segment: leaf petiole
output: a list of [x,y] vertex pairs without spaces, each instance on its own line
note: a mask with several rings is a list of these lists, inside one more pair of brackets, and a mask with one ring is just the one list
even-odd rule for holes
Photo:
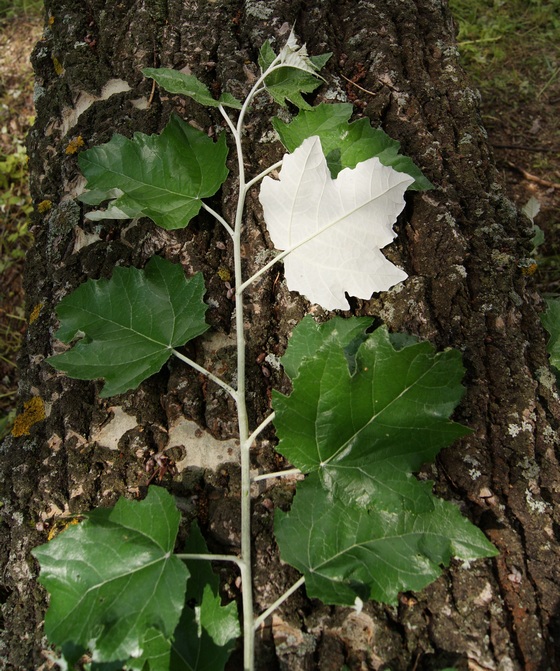
[[256,631],[264,621],[286,600],[305,583],[305,578],[303,575],[268,608],[259,616],[254,619],[253,627]]
[[261,180],[267,175],[271,172],[280,168],[282,164],[282,160],[275,163],[264,170],[252,179],[248,181],[245,188],[248,190],[256,183]]
[[238,398],[238,392],[226,383],[209,371],[188,357],[173,349],[172,352],[176,357],[210,379],[221,387],[237,402]]
[[250,449],[251,446],[260,433],[273,421],[275,417],[275,413],[273,412],[264,419],[261,423],[252,433],[248,438],[247,441],[248,448]]
[[268,479],[274,478],[295,476],[302,475],[302,471],[296,467],[291,469],[286,469],[286,470],[267,473],[253,477],[251,482],[256,482]]
[[241,293],[258,278],[269,270],[273,266],[279,261],[289,254],[293,250],[290,248],[279,253],[270,261],[258,271],[245,281],[239,288],[239,293]]
[[204,553],[179,553],[174,556],[184,561],[199,560],[204,560],[214,562],[221,561],[225,561],[232,562],[240,566],[245,562],[234,555],[216,554]]
[[202,200],[202,208],[208,212],[223,226],[231,237],[233,237],[234,233],[233,229],[231,227],[225,219],[218,213],[214,209],[209,206]]

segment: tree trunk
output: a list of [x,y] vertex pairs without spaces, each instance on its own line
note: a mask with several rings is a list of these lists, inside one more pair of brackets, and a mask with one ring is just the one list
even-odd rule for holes
[[[4,626],[1,668],[17,671],[48,668],[41,623],[47,599],[36,583],[37,567],[30,554],[57,517],[145,493],[150,457],[164,450],[179,467],[179,475],[155,474],[183,503],[188,520],[197,514],[213,551],[235,550],[238,540],[235,412],[215,385],[204,385],[193,371],[174,361],[134,392],[100,401],[99,386],[58,375],[44,359],[53,352],[57,302],[87,278],[109,277],[116,264],[141,267],[154,252],[184,264],[188,272],[203,270],[208,288],[209,320],[217,335],[197,340],[189,354],[225,371],[232,370],[233,302],[228,298],[223,269],[232,267],[228,239],[210,217],[200,216],[185,230],[169,233],[142,219],[138,225],[84,220],[76,195],[82,187],[74,146],[92,147],[109,140],[113,133],[159,132],[173,110],[210,132],[223,122],[218,114],[160,91],[139,72],[144,67],[188,68],[215,90],[225,89],[242,97],[256,71],[257,50],[266,39],[281,47],[292,24],[310,54],[333,53],[316,100],[349,99],[357,111],[394,137],[436,187],[409,196],[396,243],[384,252],[410,273],[406,283],[369,301],[353,300],[353,314],[376,316],[390,327],[432,340],[438,348],[457,347],[464,353],[467,392],[455,417],[474,432],[441,454],[433,474],[438,495],[461,503],[463,512],[482,528],[501,553],[496,559],[451,568],[423,593],[402,595],[398,608],[368,603],[361,614],[309,601],[300,589],[259,634],[259,669],[389,669],[396,671],[446,668],[541,671],[560,668],[560,583],[558,430],[560,404],[549,369],[539,314],[542,303],[522,269],[530,238],[529,224],[505,198],[479,116],[479,98],[459,66],[452,18],[444,0],[219,0],[121,0],[46,0],[46,34],[33,53],[37,80],[37,119],[29,140],[32,191],[36,205],[35,246],[29,256],[26,279],[30,325],[21,358],[21,401],[43,399],[46,419],[20,427],[2,446],[2,590]],[[286,384],[272,367],[263,374],[260,353],[281,355],[292,327],[310,308],[273,273],[248,295],[248,353],[254,427],[267,410],[270,388]],[[295,579],[295,572],[280,563],[272,535],[272,507],[288,495],[282,486],[263,492],[254,505],[255,606],[261,612]],[[245,143],[247,162],[253,173],[279,159],[283,150],[268,131],[275,106],[267,103],[252,113]],[[245,263],[256,270],[255,252],[268,243],[255,193],[248,201]],[[255,451],[254,465],[278,469],[268,434]],[[213,205],[231,215],[235,195],[226,187]],[[238,598],[235,575],[223,572],[223,595]],[[236,656],[227,668],[240,669]]]

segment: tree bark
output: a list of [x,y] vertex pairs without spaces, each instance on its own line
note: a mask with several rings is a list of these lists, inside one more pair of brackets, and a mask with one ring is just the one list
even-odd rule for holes
[[[423,593],[402,595],[398,608],[368,603],[361,614],[312,602],[299,590],[259,634],[259,669],[390,669],[396,671],[446,668],[539,671],[560,668],[560,584],[558,431],[560,403],[548,365],[539,313],[543,304],[523,272],[530,236],[529,224],[505,197],[479,114],[479,98],[458,63],[453,20],[444,0],[224,0],[220,2],[198,0],[46,1],[46,33],[33,54],[37,80],[37,120],[29,138],[31,181],[35,204],[51,201],[51,209],[35,215],[36,244],[29,256],[26,282],[30,323],[21,358],[21,402],[40,396],[47,416],[4,443],[0,453],[2,480],[2,531],[3,668],[14,671],[49,668],[41,624],[47,598],[35,582],[37,569],[29,550],[46,540],[45,530],[62,514],[115,503],[119,496],[142,496],[147,486],[149,457],[163,451],[181,467],[178,476],[160,473],[163,484],[180,497],[188,520],[198,515],[212,550],[235,550],[238,540],[236,442],[235,411],[218,389],[175,361],[135,391],[104,401],[97,396],[99,385],[71,380],[56,373],[45,360],[55,349],[56,303],[85,279],[110,276],[115,265],[142,266],[154,252],[183,264],[188,273],[203,270],[208,288],[209,320],[217,334],[190,345],[189,354],[232,375],[233,308],[221,270],[233,267],[227,239],[211,218],[201,215],[185,231],[167,232],[144,220],[132,227],[118,222],[88,222],[75,198],[83,186],[70,141],[81,138],[87,148],[108,141],[113,133],[159,132],[173,110],[211,133],[223,124],[219,115],[156,89],[139,72],[144,67],[188,68],[216,91],[226,90],[243,98],[255,74],[258,49],[267,38],[276,49],[284,43],[292,24],[310,54],[333,53],[315,101],[350,99],[356,110],[398,140],[436,188],[409,196],[396,243],[384,252],[410,273],[404,285],[366,301],[352,300],[353,314],[376,316],[395,331],[403,330],[464,352],[466,394],[455,417],[474,432],[441,454],[433,471],[438,495],[456,501],[501,551],[499,557],[467,567],[454,564]],[[285,387],[281,373],[271,368],[263,375],[260,353],[281,355],[294,324],[311,308],[273,273],[252,290],[248,298],[250,384],[254,424],[265,416],[271,387]],[[281,564],[273,540],[271,507],[284,505],[290,491],[281,486],[263,492],[254,505],[255,605],[261,612],[298,576]],[[263,104],[252,114],[245,143],[247,164],[254,173],[282,157],[282,147],[269,134],[274,105]],[[259,267],[254,254],[268,244],[255,192],[248,200],[245,260],[248,271]],[[253,454],[254,466],[278,469],[268,433]],[[230,215],[236,195],[228,186],[213,205]],[[238,598],[234,575],[223,572],[223,595]],[[228,669],[241,668],[235,655]]]

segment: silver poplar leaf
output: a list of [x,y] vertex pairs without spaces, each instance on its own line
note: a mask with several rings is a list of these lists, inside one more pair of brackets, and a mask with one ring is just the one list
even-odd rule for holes
[[396,237],[392,227],[404,206],[404,192],[415,179],[384,165],[375,157],[362,162],[353,169],[346,168],[339,173],[336,179],[332,179],[318,136],[307,138],[293,153],[284,155],[279,181],[266,176],[261,185],[260,198],[268,231],[276,248],[284,251],[284,268],[288,288],[304,295],[308,300],[330,310],[350,308],[344,293],[368,300],[373,293],[387,290],[407,277],[406,273],[386,259],[380,250]]
[[90,650],[94,664],[150,657],[150,669],[164,671],[160,661],[169,656],[172,637],[181,615],[189,572],[184,563],[173,554],[180,516],[172,496],[162,487],[151,487],[145,500],[139,502],[120,499],[113,509],[98,509],[88,514],[84,523],[70,526],[48,543],[32,550],[41,567],[40,581],[52,595],[45,619],[45,630],[51,643],[62,646],[72,644],[76,649]]
[[138,132],[130,139],[116,133],[109,142],[92,148],[80,154],[78,161],[89,191],[81,196],[80,200],[94,206],[112,197],[108,211],[94,215],[93,219],[147,216],[158,225],[167,230],[185,228],[201,209],[203,199],[214,195],[229,175],[226,163],[228,150],[223,133],[216,143],[204,133],[195,128],[173,115],[160,135],[148,135]]
[[548,299],[546,302],[547,308],[546,312],[541,315],[541,320],[544,327],[550,336],[547,345],[547,349],[550,356],[550,363],[557,371],[557,377],[560,373],[560,301],[557,299]]
[[459,508],[450,502],[434,498],[432,510],[423,512],[397,511],[358,508],[348,505],[322,487],[317,473],[313,473],[297,485],[296,494],[289,513],[277,509],[275,515],[275,534],[283,561],[298,569],[305,577],[306,592],[310,598],[318,598],[325,603],[352,606],[358,597],[363,601],[370,600],[397,605],[399,592],[421,590],[441,575],[443,565],[449,565],[452,555],[465,561],[494,556],[498,553],[481,531],[462,516]]
[[193,99],[197,102],[208,107],[219,107],[220,105],[237,109],[241,109],[242,104],[230,94],[226,92],[221,95],[219,99],[214,99],[211,94],[209,88],[193,75],[186,74],[176,70],[168,68],[143,68],[142,73],[146,76],[152,78],[163,88],[169,92],[184,95]]
[[437,353],[429,342],[412,342],[397,345],[384,326],[369,334],[364,333],[369,320],[337,317],[319,326],[308,316],[295,329],[287,351],[288,371],[295,372],[289,397],[273,390],[274,423],[280,442],[276,450],[304,473],[318,472],[323,487],[335,494],[346,504],[361,508],[374,507],[378,510],[426,512],[433,509],[432,483],[419,481],[413,475],[425,463],[431,462],[442,448],[468,433],[469,429],[448,419],[464,393],[461,381],[464,372],[459,351],[451,349]]
[[203,301],[205,290],[203,275],[199,272],[187,280],[181,266],[154,255],[144,269],[116,267],[111,279],[89,280],[61,300],[56,310],[61,323],[55,337],[68,344],[77,337],[82,337],[71,349],[48,359],[53,367],[76,379],[90,380],[105,378],[105,384],[99,396],[106,398],[135,388],[143,381],[160,370],[176,348],[208,330],[204,317],[208,306]]

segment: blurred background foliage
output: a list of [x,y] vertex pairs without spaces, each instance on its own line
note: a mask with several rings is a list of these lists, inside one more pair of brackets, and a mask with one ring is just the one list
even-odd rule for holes
[[29,194],[27,171],[26,135],[33,122],[33,78],[29,57],[32,47],[41,35],[43,3],[36,0],[0,0],[0,440],[10,428],[15,415],[15,404],[17,392],[17,358],[26,327],[22,276],[25,256],[33,241],[30,218],[33,207]]
[[0,0],[0,20],[24,16],[37,16],[41,13],[43,6],[42,0]]

